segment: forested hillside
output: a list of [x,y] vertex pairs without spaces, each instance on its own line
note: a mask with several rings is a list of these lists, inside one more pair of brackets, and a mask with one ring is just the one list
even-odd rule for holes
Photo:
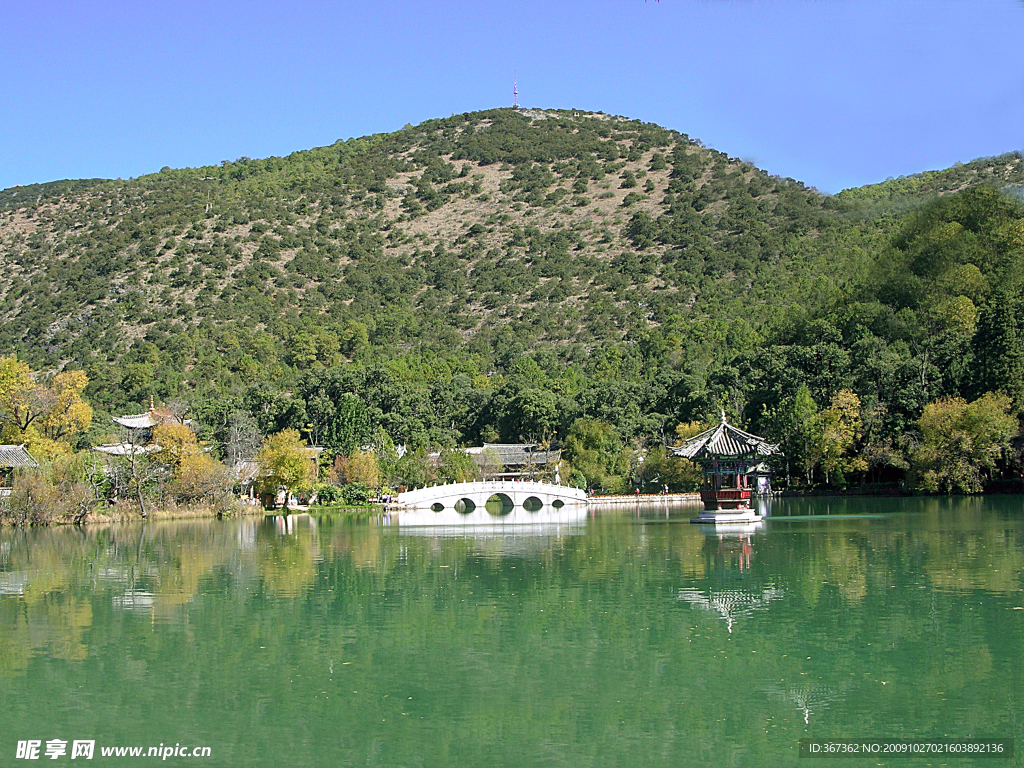
[[[61,182],[0,191],[0,355],[15,355],[41,372],[84,369],[95,417],[81,444],[109,432],[109,414],[140,411],[154,401],[187,407],[216,451],[244,424],[266,435],[291,426],[336,453],[345,453],[381,428],[397,443],[426,448],[529,439],[601,443],[605,476],[644,482],[643,455],[675,437],[677,425],[713,418],[723,407],[736,422],[785,443],[793,479],[890,478],[915,470],[926,486],[963,488],[925,459],[927,407],[951,409],[949,419],[1017,415],[1024,402],[1021,308],[1024,274],[1024,207],[1012,193],[1024,182],[1024,160],[1016,153],[826,196],[793,180],[778,178],[659,126],[599,114],[502,109],[462,115],[277,158],[161,172],[133,180]],[[991,445],[977,467],[995,467]],[[998,451],[1000,472],[1011,461]]]

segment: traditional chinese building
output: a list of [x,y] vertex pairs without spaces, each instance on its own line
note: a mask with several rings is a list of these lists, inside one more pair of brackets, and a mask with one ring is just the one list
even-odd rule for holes
[[729,425],[723,412],[720,424],[689,439],[673,451],[675,455],[695,461],[702,469],[703,478],[701,497],[704,504],[704,512],[690,522],[738,523],[755,522],[761,519],[756,510],[751,508],[751,495],[765,489],[770,470],[766,462],[767,458],[780,453],[778,446],[769,443],[762,438]]
[[0,445],[0,497],[6,498],[11,492],[12,477],[14,470],[28,468],[38,468],[38,463],[28,452],[23,445]]
[[155,407],[151,397],[149,409],[145,413],[112,417],[112,421],[123,429],[123,434],[127,439],[121,442],[94,446],[92,450],[114,456],[131,456],[160,451],[160,447],[153,439],[153,428],[161,424],[176,423],[191,425],[191,420],[179,418],[168,409]]
[[486,443],[481,447],[477,447],[465,449],[479,466],[484,477],[491,480],[531,480],[553,478],[557,475],[561,454],[561,450],[549,450],[537,444],[507,444]]
[[[560,482],[559,467],[562,451],[548,448],[536,443],[516,444],[485,443],[479,447],[467,447],[460,450],[470,456],[478,468],[481,478],[485,480],[535,480]],[[429,458],[436,469],[440,465],[441,452],[429,453]]]

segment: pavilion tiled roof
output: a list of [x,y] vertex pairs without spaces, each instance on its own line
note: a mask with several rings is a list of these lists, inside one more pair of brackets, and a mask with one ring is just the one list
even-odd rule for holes
[[158,408],[154,406],[151,399],[150,407],[146,412],[139,414],[123,415],[119,417],[112,417],[113,421],[119,425],[129,429],[148,429],[161,424],[176,422],[191,426],[192,421],[188,419],[179,420],[172,411],[166,408]]
[[9,468],[23,467],[36,468],[39,466],[35,459],[30,455],[23,445],[0,445],[0,467]]
[[150,428],[162,422],[153,411],[149,411],[142,414],[131,415],[127,415],[111,418],[116,423],[130,429],[143,429]]
[[259,462],[254,459],[238,459],[233,466],[233,471],[236,481],[243,483],[251,483],[258,477],[261,469]]
[[485,443],[481,451],[490,450],[497,454],[502,464],[506,467],[529,464],[540,466],[558,462],[560,458],[560,451],[556,450],[547,451],[540,449],[537,444],[493,444]]
[[113,456],[128,456],[145,454],[159,452],[162,446],[152,443],[145,445],[140,445],[127,442],[104,444],[94,446],[91,450]]
[[715,458],[764,457],[780,453],[778,445],[770,443],[760,437],[739,429],[727,423],[724,414],[722,420],[718,425],[689,439],[673,450],[674,455],[689,459],[706,457]]

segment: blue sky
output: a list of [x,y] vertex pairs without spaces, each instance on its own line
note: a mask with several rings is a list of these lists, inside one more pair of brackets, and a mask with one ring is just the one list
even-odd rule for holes
[[827,192],[1024,148],[1024,2],[1017,0],[530,0],[503,3],[407,0],[356,3],[343,0],[128,2],[124,0],[38,0],[0,3],[0,50],[5,58],[0,84],[0,188],[64,178],[130,177],[171,167],[204,165],[238,157],[278,155],[456,113],[511,104],[513,71],[517,71],[523,106],[597,110],[662,124],[782,176],[794,177]]

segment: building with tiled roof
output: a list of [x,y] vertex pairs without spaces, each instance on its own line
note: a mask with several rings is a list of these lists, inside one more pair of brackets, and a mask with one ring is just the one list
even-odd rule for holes
[[29,453],[23,445],[0,445],[0,469],[26,468],[38,468],[38,463]]
[[106,444],[94,446],[92,450],[111,456],[133,456],[161,451],[160,446],[153,442],[152,428],[161,424],[176,423],[191,425],[191,420],[180,420],[171,410],[164,408],[156,408],[151,397],[149,409],[143,413],[112,417],[113,422],[129,431],[129,439],[123,442]]
[[137,456],[143,454],[155,453],[161,450],[160,446],[154,443],[150,443],[145,445],[140,445],[129,442],[102,444],[94,446],[91,450],[113,456]]
[[160,418],[153,409],[142,414],[130,415],[126,415],[118,417],[112,417],[112,421],[123,427],[130,429],[150,429],[158,424],[162,423],[165,419]]
[[712,459],[745,459],[749,461],[761,459],[779,453],[779,446],[768,442],[762,438],[729,425],[723,413],[721,422],[713,428],[694,436],[673,450],[674,455],[693,460]]
[[766,461],[769,457],[780,454],[779,446],[728,424],[724,411],[718,425],[687,440],[673,450],[674,455],[694,461],[701,466],[703,477],[701,496],[706,511],[693,522],[747,522],[761,519],[750,507],[751,493],[768,491],[769,468]]
[[23,445],[0,445],[0,496],[5,497],[10,495],[11,480],[14,470],[38,468],[38,463],[29,453]]
[[483,447],[475,447],[466,449],[480,467],[486,479],[505,480],[553,478],[556,474],[558,465],[561,459],[561,451],[542,448],[539,444],[504,444],[484,443]]

